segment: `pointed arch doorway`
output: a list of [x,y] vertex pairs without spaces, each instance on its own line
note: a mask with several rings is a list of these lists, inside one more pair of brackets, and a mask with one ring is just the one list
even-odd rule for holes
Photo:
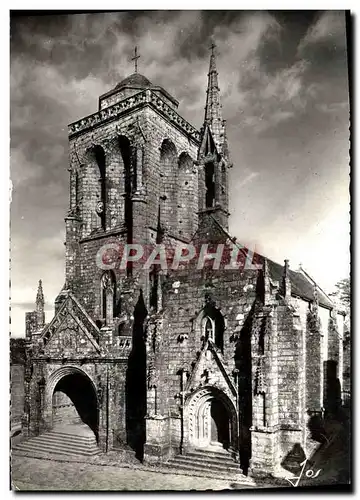
[[213,445],[220,446],[226,449],[229,447],[230,441],[230,428],[231,420],[227,411],[224,405],[221,401],[217,399],[213,399],[210,403],[210,444]]
[[187,405],[187,409],[185,416],[187,419],[188,443],[191,448],[210,448],[214,447],[219,448],[236,450],[237,446],[237,416],[235,408],[232,402],[225,393],[212,387],[204,388],[192,395]]

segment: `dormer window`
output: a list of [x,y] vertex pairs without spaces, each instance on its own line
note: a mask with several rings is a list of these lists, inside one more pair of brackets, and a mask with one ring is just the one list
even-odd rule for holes
[[213,342],[215,341],[215,326],[214,322],[210,317],[206,317],[204,321],[204,336],[206,340],[209,340]]

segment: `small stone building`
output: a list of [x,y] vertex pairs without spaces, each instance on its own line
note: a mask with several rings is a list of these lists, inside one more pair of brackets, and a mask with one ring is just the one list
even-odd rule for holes
[[[341,400],[343,315],[338,314],[329,298],[302,269],[297,272],[257,254],[249,264],[249,251],[241,247],[228,232],[229,172],[232,164],[221,107],[215,55],[211,52],[204,123],[199,132],[179,114],[177,100],[165,90],[136,72],[99,98],[99,111],[69,125],[69,149],[70,201],[66,218],[66,260],[65,283],[56,300],[54,318],[46,325],[44,317],[44,299],[40,283],[35,311],[26,316],[25,402],[22,423],[25,436],[34,436],[51,429],[57,421],[85,421],[94,433],[103,452],[130,447],[147,463],[161,463],[180,453],[219,446],[227,450],[245,474],[266,474],[275,472],[295,446],[301,446],[305,453],[311,448],[311,420],[325,411],[334,411]],[[154,262],[147,270],[140,260],[121,265],[121,249],[135,243],[141,244],[146,250],[160,244],[171,250],[190,243],[211,253],[226,247],[236,252],[239,266],[232,268],[226,264],[198,266],[195,259],[173,270]]]

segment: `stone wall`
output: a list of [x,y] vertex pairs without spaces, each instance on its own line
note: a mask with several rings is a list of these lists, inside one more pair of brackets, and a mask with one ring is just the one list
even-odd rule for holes
[[11,381],[10,389],[11,395],[11,427],[16,426],[21,424],[21,419],[23,414],[24,408],[24,364],[11,364],[11,374],[10,372]]
[[11,339],[10,342],[10,420],[11,428],[16,427],[20,425],[24,410],[24,395],[25,391],[24,382],[25,354],[25,339]]
[[299,379],[301,375],[299,371],[304,369],[301,363],[302,331],[294,326],[294,321],[292,311],[286,306],[278,306],[278,369],[279,377],[278,381],[279,401],[279,422],[282,428],[298,428],[301,420],[300,407]]
[[[168,452],[170,446],[174,452],[179,451],[181,409],[182,373],[185,369],[185,385],[191,376],[204,341],[203,320],[205,304],[212,302],[224,318],[223,346],[220,354],[228,377],[234,382],[234,370],[237,366],[237,357],[241,355],[241,332],[249,328],[247,324],[251,318],[251,311],[255,300],[258,277],[258,271],[247,270],[239,271],[222,270],[216,271],[199,271],[190,265],[190,269],[174,271],[163,283],[163,312],[154,320],[157,325],[151,332],[151,339],[148,338],[147,363],[149,386],[147,404],[147,459],[152,461],[151,454],[155,447],[160,455]],[[221,383],[217,378],[221,375],[216,370],[211,376],[211,384],[217,386]],[[246,396],[251,399],[251,390]]]
[[323,340],[321,324],[317,309],[309,309],[307,313],[306,334],[306,406],[311,411],[320,411],[323,404],[323,365],[324,361],[322,348]]

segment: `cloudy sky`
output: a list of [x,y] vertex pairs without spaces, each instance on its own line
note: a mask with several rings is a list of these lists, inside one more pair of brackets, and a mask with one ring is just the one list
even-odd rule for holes
[[301,263],[325,290],[331,291],[335,282],[348,275],[349,257],[349,120],[348,82],[344,13],[328,12],[157,11],[66,15],[13,18],[11,24],[11,176],[13,185],[11,211],[12,283],[12,334],[18,336],[24,334],[24,312],[33,309],[38,278],[42,278],[47,305],[47,322],[51,319],[54,299],[64,283],[64,218],[68,202],[67,124],[97,111],[98,96],[114,87],[119,81],[133,72],[131,57],[135,44],[140,48],[139,71],[153,82],[162,86],[180,101],[179,112],[196,127],[202,126],[205,101],[210,40],[213,35],[217,45],[217,61],[224,116],[227,120],[229,141],[234,165],[230,177],[230,231],[245,245],[255,244],[258,251],[279,262],[288,257],[293,270]]

